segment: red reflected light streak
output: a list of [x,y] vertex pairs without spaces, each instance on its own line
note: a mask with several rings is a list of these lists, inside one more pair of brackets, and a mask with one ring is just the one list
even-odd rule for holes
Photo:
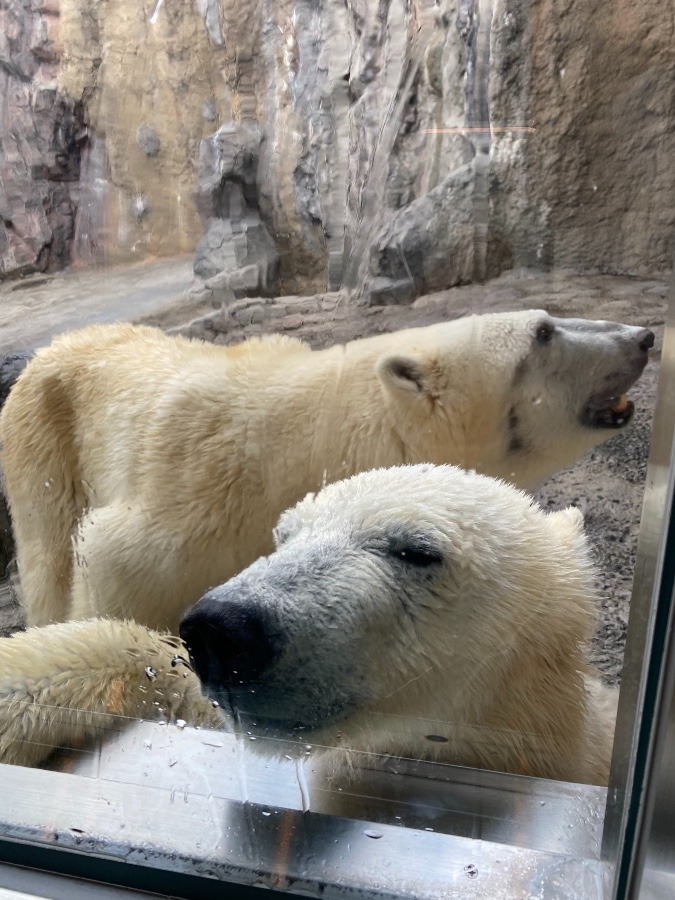
[[479,127],[465,127],[443,128],[433,128],[424,130],[424,134],[455,134],[478,133],[506,133],[510,132],[531,133],[537,130],[535,127],[523,126],[484,126]]

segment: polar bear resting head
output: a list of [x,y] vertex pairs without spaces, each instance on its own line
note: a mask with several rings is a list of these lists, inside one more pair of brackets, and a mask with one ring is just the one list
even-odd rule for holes
[[329,486],[283,514],[275,531],[277,550],[225,584],[210,591],[185,616],[180,629],[206,692],[234,713],[248,731],[355,750],[432,759],[578,781],[606,781],[611,744],[613,699],[585,666],[582,653],[593,623],[591,575],[579,514],[575,509],[545,514],[528,496],[500,481],[446,466],[419,465],[366,472]]
[[220,709],[203,696],[181,641],[129,621],[94,619],[37,627],[0,641],[0,763],[38,764],[56,747],[78,745],[136,718],[165,718],[218,729],[230,711],[246,731],[296,742],[256,741],[253,748],[302,752],[307,739],[339,750],[323,758],[330,768],[354,757],[350,750],[429,759],[574,781],[607,783],[616,697],[584,663],[583,650],[593,619],[591,577],[579,514],[573,510],[546,514],[523,493],[496,480],[454,468],[419,465],[367,472],[310,495],[281,517],[276,533],[277,550],[205,596],[185,617],[182,630],[205,689],[222,704]]

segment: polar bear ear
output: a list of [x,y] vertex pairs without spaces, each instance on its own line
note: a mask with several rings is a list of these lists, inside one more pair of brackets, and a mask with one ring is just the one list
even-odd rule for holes
[[414,393],[423,393],[427,388],[429,374],[423,362],[415,357],[398,353],[384,355],[377,361],[376,368],[377,375],[385,386],[395,389],[410,391]]

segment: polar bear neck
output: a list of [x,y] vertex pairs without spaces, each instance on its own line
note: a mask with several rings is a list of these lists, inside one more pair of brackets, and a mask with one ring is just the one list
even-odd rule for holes
[[[283,386],[268,384],[267,389],[275,394],[275,403],[267,405],[269,412],[265,425],[267,433],[275,434],[274,456],[280,461],[293,460],[294,479],[302,489],[289,503],[295,501],[306,491],[371,468],[393,466],[409,461],[405,446],[383,402],[382,391],[374,372],[378,349],[369,341],[360,341],[349,345],[342,345],[296,357],[285,367]],[[290,484],[286,472],[284,482]]]
[[[477,388],[475,376],[468,391],[463,378],[453,376],[453,387],[443,398],[420,396],[407,403],[391,397],[377,375],[376,366],[383,354],[402,343],[401,336],[381,335],[322,350],[295,354],[284,361],[283,380],[276,369],[263,372],[248,369],[252,377],[245,389],[265,391],[261,408],[267,410],[264,424],[268,454],[267,464],[275,468],[293,459],[293,479],[286,470],[276,482],[290,487],[291,481],[303,485],[300,495],[290,489],[283,500],[288,506],[306,491],[368,469],[411,463],[455,464],[490,474],[503,463],[500,443],[486,438],[500,417],[500,389],[482,374]],[[403,333],[405,344],[420,345],[422,329]],[[477,389],[484,399],[479,406],[473,400]],[[488,449],[499,454],[499,458],[487,459]]]

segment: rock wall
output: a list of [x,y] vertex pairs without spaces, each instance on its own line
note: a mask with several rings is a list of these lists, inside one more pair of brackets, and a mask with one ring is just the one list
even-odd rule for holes
[[58,8],[54,0],[44,0],[39,4],[26,0],[0,0],[0,277],[5,273],[20,274],[37,270],[48,271],[60,268],[69,261],[77,206],[82,146],[86,139],[82,105],[57,90],[56,81],[60,52]]
[[[3,179],[0,273],[59,265],[68,259],[91,262],[195,251],[202,292],[219,302],[254,294],[309,293],[347,288],[383,305],[454,285],[486,279],[512,266],[648,275],[669,269],[675,247],[675,17],[657,0],[245,0],[104,0],[0,0],[0,14],[12,26],[0,40],[0,77],[7,88],[0,103],[0,170]],[[49,83],[48,114],[42,114],[44,83]],[[6,135],[22,135],[15,149]]]
[[[502,4],[503,12],[494,31],[496,72],[490,83],[494,122],[505,122],[521,112],[535,128],[514,165],[510,135],[495,143],[493,162],[496,191],[505,183],[513,202],[499,205],[499,229],[527,251],[522,254],[526,264],[531,256],[570,269],[639,275],[670,269],[675,255],[675,12],[654,0],[590,0],[584,3],[573,0],[518,0]],[[526,58],[520,50],[526,21],[529,51]],[[519,190],[526,203],[515,202]]]

